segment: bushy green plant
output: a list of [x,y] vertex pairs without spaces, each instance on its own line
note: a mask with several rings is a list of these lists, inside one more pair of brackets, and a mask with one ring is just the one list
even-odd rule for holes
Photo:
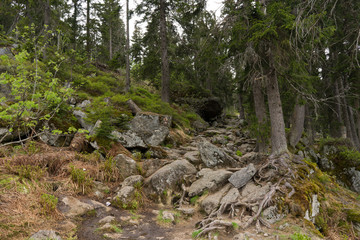
[[241,157],[243,154],[240,150],[237,150],[236,153],[237,156]]
[[58,198],[52,195],[46,194],[42,194],[40,198],[40,204],[42,207],[42,212],[44,215],[48,215],[52,213],[56,210],[56,207],[58,202]]
[[[73,93],[72,89],[64,86],[56,76],[60,63],[52,62],[49,63],[50,70],[46,71],[41,70],[45,67],[36,58],[31,62],[30,54],[25,49],[16,55],[14,60],[10,59],[5,55],[0,56],[1,64],[7,66],[11,69],[17,69],[12,71],[8,71],[0,75],[0,84],[9,87],[11,91],[10,96],[0,98],[0,102],[6,103],[0,105],[0,121],[10,129],[10,132],[23,130],[27,131],[31,131],[41,122],[49,121],[59,109],[59,108]],[[64,61],[65,58],[59,55],[60,61]]]
[[311,238],[306,235],[299,233],[295,233],[293,234],[289,237],[293,240],[311,240]]
[[93,185],[93,181],[91,177],[88,176],[86,172],[82,169],[77,169],[72,165],[70,166],[71,170],[71,178],[73,182],[77,184],[79,190],[80,189],[82,193],[83,194],[84,194],[88,192],[92,189]]

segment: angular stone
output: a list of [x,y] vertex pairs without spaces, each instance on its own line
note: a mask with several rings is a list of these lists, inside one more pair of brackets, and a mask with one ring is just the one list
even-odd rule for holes
[[270,190],[270,184],[267,184],[263,186],[260,186],[256,185],[253,181],[249,181],[242,190],[241,192],[242,202],[252,203],[263,199],[263,198]]
[[205,172],[203,177],[197,180],[190,186],[189,191],[189,196],[191,197],[202,194],[205,190],[214,191],[215,191],[223,186],[228,180],[232,173],[228,171],[224,170],[219,170],[215,171],[207,171]]
[[53,230],[41,230],[31,236],[29,240],[49,240],[47,239],[56,240],[61,240],[62,238]]
[[208,195],[202,202],[201,200],[201,204],[200,204],[203,210],[208,214],[209,214],[216,208],[220,205],[220,202],[221,200],[226,194],[229,190],[231,188],[231,184],[227,184],[227,185],[215,193]]
[[87,202],[80,201],[79,199],[70,196],[66,196],[66,197],[61,198],[58,205],[58,209],[67,217],[73,217],[85,214],[88,211],[100,208],[107,208],[102,203],[91,200],[87,200]]
[[119,154],[112,160],[116,161],[116,167],[119,169],[121,177],[126,178],[132,175],[137,175],[138,173],[137,164],[136,166],[136,161],[129,157],[123,154]]
[[169,129],[171,125],[172,121],[172,117],[170,116],[151,113],[145,113],[141,112],[136,114],[136,115],[131,121],[130,125],[130,129],[138,135],[147,145],[156,146],[163,142],[169,133]]
[[199,153],[200,155],[199,151],[191,151],[186,153],[185,152],[184,158],[190,161],[190,162],[194,164],[198,164],[201,163],[201,158],[200,160]]
[[201,159],[205,166],[211,168],[218,166],[230,166],[234,165],[234,161],[230,156],[220,149],[214,145],[209,142],[205,141],[198,144],[198,148],[200,153]]
[[147,179],[145,181],[145,185],[146,189],[154,192],[159,195],[163,193],[166,189],[174,189],[181,181],[185,175],[189,175],[196,174],[197,171],[195,167],[186,160],[177,160],[161,168],[152,175]]
[[114,221],[115,221],[115,217],[113,216],[107,216],[105,217],[98,221],[100,222],[97,223],[101,224],[110,223]]
[[89,131],[90,132],[92,130],[93,126],[92,124],[86,122],[85,120],[87,116],[87,114],[82,111],[78,110],[74,110],[76,111],[73,111],[73,115],[76,117],[82,128],[83,128]]
[[222,198],[220,204],[227,203],[233,203],[237,201],[237,200],[240,196],[239,190],[237,188],[234,188],[230,189],[228,193]]
[[277,207],[275,206],[271,206],[267,208],[261,214],[263,218],[271,224],[273,224],[281,220],[284,216],[283,214],[278,213]]
[[234,187],[239,188],[243,187],[255,174],[256,173],[256,169],[253,164],[249,164],[248,166],[232,174],[232,175],[229,179],[229,181]]
[[134,185],[138,183],[142,184],[144,180],[144,178],[140,175],[132,175],[134,176],[130,176],[125,179],[121,184],[122,187],[129,186],[133,186],[134,188]]
[[111,135],[115,137],[125,148],[147,148],[147,146],[141,138],[140,136],[139,136],[134,132],[130,130],[129,131],[123,132],[121,133],[117,131],[112,131]]
[[113,197],[113,200],[117,201],[121,201],[122,204],[127,204],[131,202],[134,198],[135,188],[131,186],[126,186],[119,189],[121,190],[117,192],[116,196]]
[[350,178],[351,186],[352,188],[355,192],[360,193],[360,171],[355,170],[355,168],[351,168],[348,170],[349,176],[350,174]]

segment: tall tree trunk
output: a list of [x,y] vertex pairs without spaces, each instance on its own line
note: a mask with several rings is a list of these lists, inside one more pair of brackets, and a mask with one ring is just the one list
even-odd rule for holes
[[307,138],[308,142],[309,140],[309,145],[313,144],[315,139],[315,133],[313,121],[313,110],[309,107],[308,103],[306,106],[305,104],[305,117],[305,127]]
[[254,98],[255,112],[258,123],[257,136],[257,145],[256,147],[257,151],[261,152],[265,152],[266,150],[266,135],[263,130],[265,129],[266,119],[266,109],[264,97],[261,87],[261,83],[258,81],[254,81],[252,85],[253,95]]
[[356,98],[354,104],[355,109],[356,121],[356,125],[358,137],[360,137],[360,112],[359,114],[360,106],[359,100],[360,99]]
[[77,47],[76,40],[78,28],[77,19],[79,12],[79,8],[78,4],[79,0],[73,0],[73,4],[74,10],[72,21],[72,40],[73,48],[75,51]]
[[335,89],[336,107],[336,117],[338,124],[338,136],[336,137],[342,137],[346,138],[346,131],[343,120],[343,115],[342,111],[341,106],[342,105],[341,100],[339,88],[339,80],[336,80],[335,83]]
[[91,43],[90,34],[90,10],[91,0],[87,0],[86,18],[86,51],[88,55],[88,58],[90,58],[91,45],[90,41]]
[[291,121],[291,127],[289,135],[289,144],[293,147],[295,147],[300,140],[304,129],[305,113],[305,105],[300,103],[300,97],[298,96],[296,100],[296,102],[293,113]]
[[128,92],[129,92],[130,88],[130,63],[129,59],[130,49],[129,45],[130,41],[129,34],[129,0],[126,0],[126,32],[127,36],[126,43],[126,82],[125,91]]
[[286,138],[285,131],[285,126],[280,95],[277,78],[274,68],[268,75],[267,93],[269,109],[271,125],[271,138],[272,154],[277,155],[288,151]]
[[339,87],[340,85],[340,90],[342,103],[345,123],[346,131],[346,137],[351,141],[354,146],[355,144],[354,139],[352,135],[350,119],[348,110],[347,103],[345,96],[345,93],[343,81],[341,78],[339,81],[340,82]]
[[239,116],[240,120],[245,120],[245,114],[243,104],[243,98],[242,89],[242,85],[239,81],[238,97],[238,104]]
[[112,42],[112,30],[111,21],[109,24],[109,59],[110,61],[113,57]]
[[[45,2],[44,11],[44,25],[46,26],[46,30],[49,30],[50,28],[50,20],[51,16],[50,7],[50,0],[46,0]],[[46,49],[48,38],[48,33],[45,33],[45,37],[44,40],[45,46],[43,54],[43,58],[46,59],[47,57],[47,53]]]
[[351,129],[351,133],[353,138],[354,144],[357,150],[360,150],[360,144],[356,129],[354,115],[353,111],[351,107],[348,107],[350,121]]
[[170,88],[170,79],[169,64],[168,60],[167,41],[166,19],[166,5],[165,0],[160,0],[160,30],[161,52],[161,56],[162,64],[161,68],[162,74],[162,80],[161,99],[165,102],[169,102],[170,100],[169,94]]

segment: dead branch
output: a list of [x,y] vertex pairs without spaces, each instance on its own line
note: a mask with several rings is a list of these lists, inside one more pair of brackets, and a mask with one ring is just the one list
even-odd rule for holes
[[142,111],[136,104],[133,100],[130,99],[126,102],[130,109],[133,115],[135,115],[140,112],[142,112]]

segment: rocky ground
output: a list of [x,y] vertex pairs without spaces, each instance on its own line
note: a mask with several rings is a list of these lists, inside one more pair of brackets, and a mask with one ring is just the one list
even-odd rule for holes
[[[112,149],[106,159],[95,153],[84,155],[75,150],[84,149],[84,144],[73,139],[69,148],[51,147],[38,142],[26,147],[27,153],[12,154],[10,166],[8,157],[3,157],[0,184],[0,219],[1,239],[90,239],[206,239],[325,239],[356,239],[359,220],[357,194],[338,185],[334,179],[320,170],[317,165],[301,155],[311,154],[304,150],[299,155],[285,154],[276,158],[254,152],[256,143],[236,118],[230,118],[190,137],[169,129],[169,118],[152,114],[141,114],[139,119],[134,118],[130,131],[114,133],[122,145]],[[41,175],[40,167],[46,167],[47,174]],[[39,166],[39,168],[23,167],[28,165]],[[167,135],[167,146],[162,143]]]

